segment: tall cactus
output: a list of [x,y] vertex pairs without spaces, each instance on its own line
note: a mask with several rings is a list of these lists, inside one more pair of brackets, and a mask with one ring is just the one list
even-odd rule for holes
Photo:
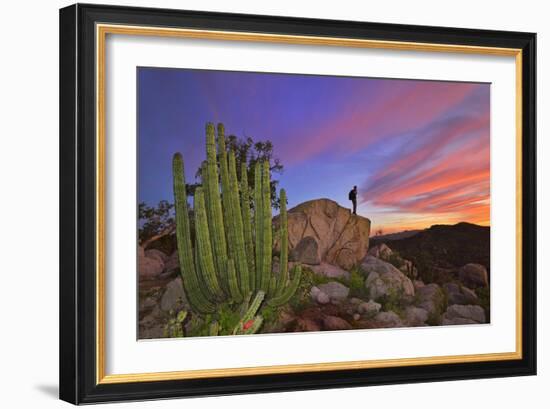
[[207,299],[201,290],[200,285],[200,280],[195,269],[195,264],[193,256],[193,249],[191,242],[190,226],[186,190],[183,159],[180,153],[176,153],[173,158],[173,186],[175,202],[176,220],[176,232],[178,255],[183,286],[185,291],[192,306],[196,310],[203,313],[211,313],[215,311],[215,305]]
[[[206,161],[201,165],[202,185],[195,190],[194,205],[195,231],[195,245],[193,250],[182,156],[178,153],[174,155],[173,164],[174,191],[176,214],[176,233],[180,266],[184,289],[194,312],[202,314],[217,313],[222,304],[239,304],[248,310],[233,333],[248,334],[258,332],[264,319],[256,314],[267,295],[267,303],[273,306],[285,304],[297,290],[301,275],[301,266],[295,267],[290,281],[288,271],[288,225],[286,207],[286,192],[281,189],[281,227],[279,231],[281,244],[280,271],[274,276],[272,272],[272,249],[273,241],[271,201],[270,170],[268,161],[256,161],[254,168],[253,204],[250,200],[251,193],[248,186],[247,164],[243,163],[240,170],[241,178],[240,185],[238,180],[235,152],[227,152],[223,125],[218,125],[217,147],[213,123],[206,126]],[[255,293],[254,301],[248,309],[247,300]],[[213,326],[211,334],[220,333],[220,326]],[[252,227],[251,207],[254,208],[254,227]]]

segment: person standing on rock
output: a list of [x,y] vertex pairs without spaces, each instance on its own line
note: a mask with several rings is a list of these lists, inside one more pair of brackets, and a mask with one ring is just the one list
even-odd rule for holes
[[354,186],[352,190],[350,191],[348,197],[350,201],[351,199],[353,206],[353,214],[357,215],[356,211],[357,205],[357,186]]

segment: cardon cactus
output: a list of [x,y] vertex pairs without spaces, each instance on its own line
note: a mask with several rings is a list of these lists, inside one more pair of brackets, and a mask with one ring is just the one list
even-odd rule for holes
[[[281,189],[281,227],[279,232],[281,245],[280,272],[272,272],[272,247],[273,237],[270,178],[270,166],[268,161],[256,161],[254,171],[254,190],[249,192],[246,162],[240,169],[241,181],[238,181],[235,152],[226,149],[223,124],[217,126],[217,147],[214,125],[210,123],[206,125],[206,160],[201,169],[202,185],[195,190],[193,211],[195,220],[195,245],[193,250],[182,154],[176,153],[173,159],[173,171],[176,220],[176,234],[180,267],[184,289],[193,310],[200,314],[215,314],[221,304],[245,304],[255,292],[254,300],[233,333],[238,334],[248,334],[258,332],[264,319],[257,313],[268,294],[266,302],[274,307],[288,302],[297,289],[301,275],[301,267],[295,268],[291,280],[288,273],[288,227],[286,207],[286,192]],[[219,333],[220,329],[212,326],[211,334]]]

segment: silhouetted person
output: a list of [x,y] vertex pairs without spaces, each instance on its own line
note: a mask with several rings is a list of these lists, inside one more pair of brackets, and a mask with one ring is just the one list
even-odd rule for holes
[[357,215],[356,211],[357,205],[357,186],[354,186],[352,190],[350,191],[348,197],[350,201],[351,199],[353,206],[353,214]]

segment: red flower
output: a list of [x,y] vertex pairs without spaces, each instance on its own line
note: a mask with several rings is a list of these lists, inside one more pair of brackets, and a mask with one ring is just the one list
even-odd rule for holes
[[254,321],[252,318],[251,320],[249,320],[245,323],[243,325],[243,330],[247,330],[248,329],[253,325]]

